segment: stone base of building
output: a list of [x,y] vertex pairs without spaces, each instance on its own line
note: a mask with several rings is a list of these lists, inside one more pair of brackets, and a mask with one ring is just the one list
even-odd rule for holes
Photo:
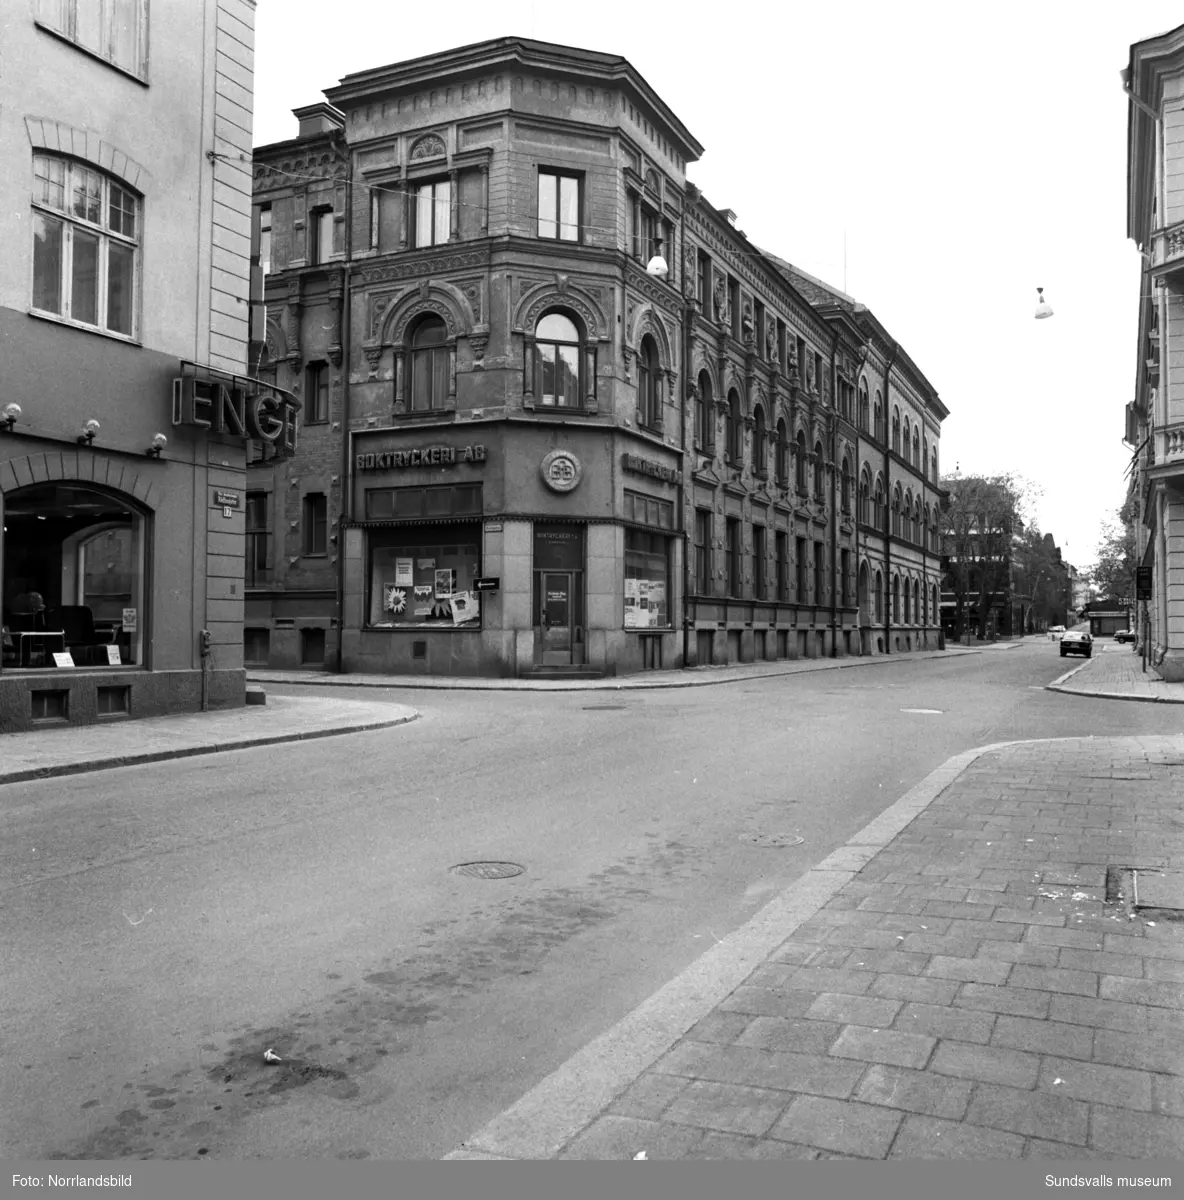
[[1151,665],[1158,675],[1166,682],[1184,682],[1184,650],[1172,649],[1165,651],[1158,647],[1152,658]]
[[[149,671],[128,670],[59,672],[6,672],[0,676],[0,734],[36,729],[97,724],[109,721],[200,711],[202,707],[202,674],[201,670]],[[212,670],[206,675],[206,703],[210,710],[241,707],[245,704],[246,674],[244,669]]]

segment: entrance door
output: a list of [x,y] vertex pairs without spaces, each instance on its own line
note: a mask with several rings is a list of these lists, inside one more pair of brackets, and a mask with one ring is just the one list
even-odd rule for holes
[[542,577],[542,665],[569,665],[572,661],[572,574],[568,572],[543,572]]

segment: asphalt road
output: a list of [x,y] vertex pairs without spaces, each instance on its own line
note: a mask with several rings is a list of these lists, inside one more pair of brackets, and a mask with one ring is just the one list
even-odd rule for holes
[[[0,1156],[12,1158],[252,1157],[439,1158],[699,956],[950,756],[983,743],[1036,737],[1179,732],[1182,714],[1173,707],[1086,699],[1041,690],[1066,669],[1054,643],[938,660],[909,660],[670,692],[373,692],[421,709],[422,720],[395,729],[0,787],[0,1056]],[[450,869],[480,859],[521,865],[515,878],[472,878]],[[266,1066],[268,1047],[286,1061]]]

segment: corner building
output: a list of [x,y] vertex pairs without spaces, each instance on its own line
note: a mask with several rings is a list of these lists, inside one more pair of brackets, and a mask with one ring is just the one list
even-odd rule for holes
[[[248,593],[247,659],[284,667],[317,660],[286,629],[328,627],[324,660],[347,671],[506,675],[546,672],[611,674],[682,665],[911,649],[936,641],[937,610],[927,602],[939,570],[917,523],[936,495],[921,457],[921,429],[934,453],[943,409],[931,387],[863,307],[756,247],[685,178],[703,148],[624,58],[509,37],[347,76],[314,114],[299,109],[300,137],[255,151],[256,222],[270,237],[265,364],[303,403],[301,449],[292,461],[251,465],[249,491],[273,498],[260,538],[278,543],[262,560],[270,577]],[[859,425],[858,397],[879,388],[909,408],[907,452]],[[907,478],[908,517],[884,500],[878,526],[857,511],[860,470],[869,463],[886,497]],[[324,563],[338,571],[336,610],[297,590],[314,568],[307,547],[323,546]],[[910,599],[896,613],[873,601],[874,578],[887,596],[894,576]],[[313,178],[335,161],[329,144],[342,148],[344,167],[331,183]],[[324,455],[311,455],[310,422],[324,423]],[[309,491],[325,500],[322,543],[318,505],[296,505]],[[660,254],[669,270],[661,277],[645,269]]]
[[0,258],[0,590],[0,732],[241,705],[245,694],[242,646],[245,451],[248,429],[293,413],[278,394],[261,396],[247,377],[254,0],[126,0],[102,5],[84,0],[26,0],[5,7],[2,26],[5,66],[0,76],[0,214],[6,252]]

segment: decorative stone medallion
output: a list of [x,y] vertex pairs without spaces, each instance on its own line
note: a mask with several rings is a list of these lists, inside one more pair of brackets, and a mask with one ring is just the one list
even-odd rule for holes
[[548,487],[557,492],[564,493],[572,491],[579,484],[582,473],[582,467],[577,457],[569,450],[559,449],[550,452],[543,459],[540,465],[541,475]]

